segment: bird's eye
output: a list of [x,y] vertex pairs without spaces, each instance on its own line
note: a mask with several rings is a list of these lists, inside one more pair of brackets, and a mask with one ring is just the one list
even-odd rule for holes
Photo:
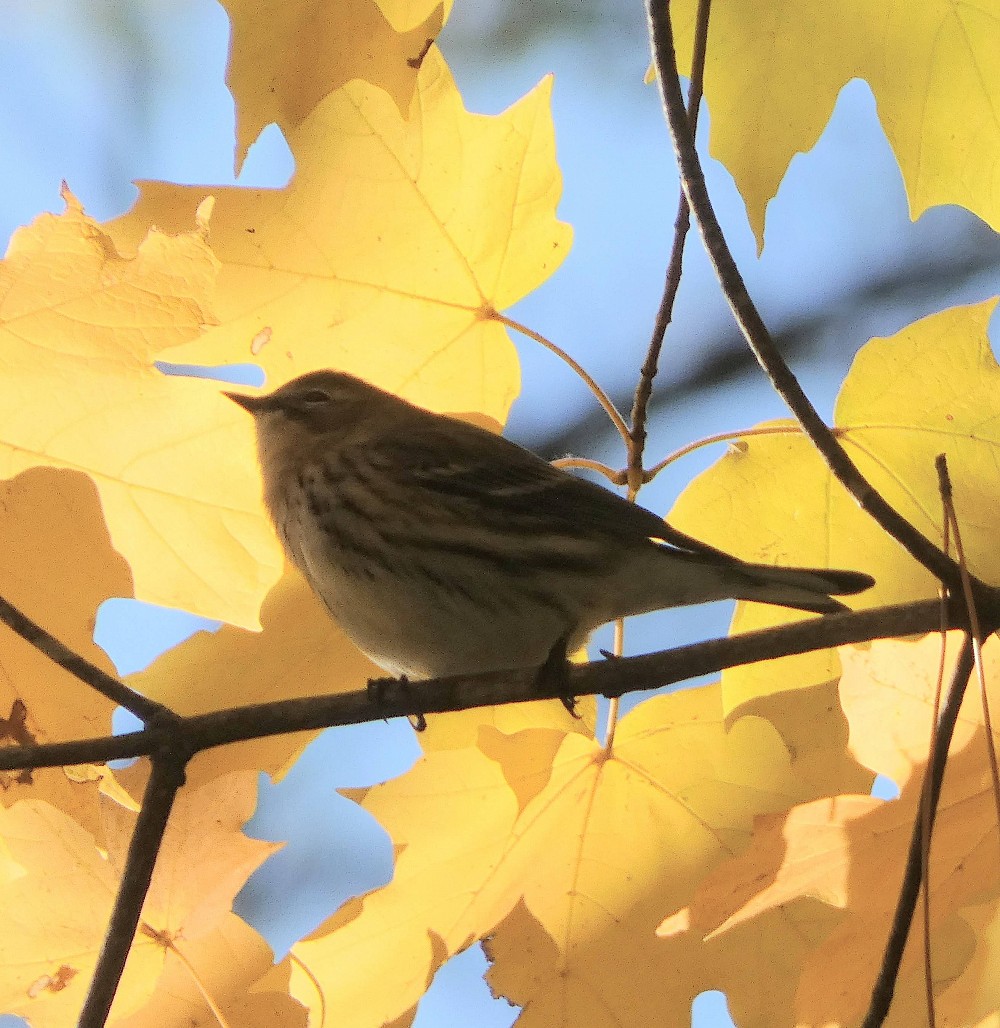
[[316,389],[312,389],[303,393],[301,396],[302,401],[308,404],[313,404],[328,403],[330,400],[330,396],[322,390]]

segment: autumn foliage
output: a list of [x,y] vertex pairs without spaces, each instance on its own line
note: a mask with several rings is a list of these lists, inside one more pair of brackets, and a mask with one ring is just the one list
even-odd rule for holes
[[[92,636],[97,607],[108,597],[133,597],[226,622],[169,650],[125,685],[182,716],[271,701],[361,690],[380,672],[351,646],[283,558],[262,506],[251,424],[210,379],[165,374],[161,365],[259,364],[270,388],[317,367],[345,368],[432,410],[471,412],[499,428],[519,390],[519,366],[504,311],[556,272],[572,241],[556,213],[561,187],[547,79],[497,117],[468,113],[435,39],[448,10],[429,4],[222,0],[233,25],[227,82],[236,102],[237,164],[264,126],[277,122],[295,158],[296,174],[284,190],[144,183],[133,210],[107,225],[94,222],[67,187],[62,215],[42,215],[14,235],[0,269],[0,595],[82,657],[114,673]],[[921,798],[940,681],[947,685],[962,632],[815,651],[726,670],[718,683],[648,698],[620,720],[607,746],[590,699],[574,720],[555,699],[432,716],[411,772],[350,796],[388,831],[397,857],[392,883],[336,909],[278,965],[260,934],[231,911],[233,896],[278,846],[245,836],[260,772],[283,775],[313,736],[280,734],[198,753],[177,796],[108,1024],[121,1028],[187,1026],[408,1025],[437,970],[454,954],[483,941],[491,990],[523,1008],[519,1025],[684,1025],[700,991],[723,989],[739,1026],[859,1025],[868,1007]],[[713,152],[734,175],[761,246],[765,211],[793,155],[818,139],[840,87],[857,75],[870,82],[916,216],[931,204],[961,204],[1000,227],[1000,34],[996,20],[937,3],[854,10],[773,1],[714,5],[704,74]],[[836,403],[834,434],[873,487],[933,544],[943,545],[945,520],[935,457],[946,453],[967,569],[987,586],[1000,586],[997,521],[1000,373],[986,333],[995,302],[943,311],[861,348]],[[0,1009],[47,1028],[75,1024],[97,963],[150,772],[147,759],[115,772],[102,762],[0,771]],[[937,598],[940,581],[857,505],[792,420],[747,436],[685,491],[669,518],[677,527],[749,560],[865,569],[878,583],[851,603],[862,610]],[[929,864],[931,982],[939,1024],[994,1025],[1000,1003],[994,956],[1000,937],[1000,841],[983,699],[970,687],[953,740]],[[6,626],[0,629],[0,741],[11,747],[109,737],[114,704]],[[887,1024],[927,1023],[922,911],[918,908]],[[671,3],[682,73],[690,70],[696,2]],[[797,615],[741,604],[732,631],[766,628]],[[1000,660],[992,639],[984,646],[985,695],[1000,701]],[[870,797],[876,772],[899,784],[899,801]],[[821,39],[825,62],[804,61]]]

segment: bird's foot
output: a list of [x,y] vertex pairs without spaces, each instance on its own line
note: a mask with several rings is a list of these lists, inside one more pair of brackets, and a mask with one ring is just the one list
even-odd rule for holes
[[576,700],[570,689],[569,672],[570,665],[567,656],[567,637],[559,638],[553,646],[544,662],[539,669],[536,678],[536,689],[547,692],[554,687],[561,702],[573,717],[579,719],[580,715],[576,711]]
[[[407,698],[415,694],[407,675],[402,675],[398,678],[388,677],[368,680],[367,691],[370,702],[378,704],[385,698],[386,692],[390,686],[397,686]],[[422,732],[427,728],[426,716],[421,712],[416,713],[408,715],[408,720],[415,731]]]

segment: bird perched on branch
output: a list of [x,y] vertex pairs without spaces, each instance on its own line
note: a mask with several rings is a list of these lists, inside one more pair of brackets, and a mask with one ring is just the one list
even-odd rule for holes
[[320,370],[296,378],[268,395],[225,394],[254,416],[266,505],[287,554],[355,644],[384,669],[412,680],[543,665],[558,646],[572,652],[596,627],[620,617],[729,597],[823,613],[845,609],[830,595],[854,594],[874,584],[871,576],[853,571],[783,568],[746,563],[676,531],[651,512],[553,466],[513,442],[453,418],[429,412],[346,373]]

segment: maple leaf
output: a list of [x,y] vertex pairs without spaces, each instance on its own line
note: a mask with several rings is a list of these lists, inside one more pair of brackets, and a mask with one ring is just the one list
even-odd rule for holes
[[435,11],[440,8],[442,12],[442,21],[446,22],[455,0],[397,0],[379,0],[379,8],[398,33],[406,33],[426,19]]
[[[716,939],[742,927],[755,936],[764,930],[753,922],[770,912],[784,915],[766,922],[797,952],[795,1013],[801,1024],[855,1024],[866,1009],[896,903],[897,879],[904,865],[917,810],[924,766],[915,757],[928,752],[941,641],[930,635],[919,643],[896,641],[874,642],[868,652],[844,650],[843,704],[851,725],[851,748],[877,770],[897,775],[903,788],[899,800],[888,803],[868,796],[833,796],[759,819],[750,848],[705,877],[690,907],[668,918],[661,930],[666,935]],[[989,899],[989,910],[995,910],[1000,888],[996,880],[997,824],[977,695],[970,688],[952,748],[934,832],[929,875],[935,992],[939,992],[939,1015],[951,1023],[968,1023],[958,1005],[968,1001],[969,985],[950,994],[945,990],[970,963],[975,941],[962,914],[965,907]],[[919,908],[904,957],[890,1024],[917,1024],[924,1014],[922,918]],[[796,921],[803,899],[817,900],[841,913],[803,948]],[[766,969],[743,967],[741,975],[733,975],[721,960],[714,980],[738,1007],[755,1005],[739,995],[744,982]],[[993,704],[999,698],[1000,652],[992,641],[984,653]],[[951,665],[959,649],[956,632],[949,647]]]
[[593,737],[597,720],[597,699],[593,695],[577,699],[572,715],[560,700],[542,700],[475,708],[468,710],[434,714],[417,738],[424,752],[443,749],[460,749],[476,745],[482,728],[492,728],[506,735],[511,735],[526,729],[551,729]]
[[[722,724],[717,686],[653,698],[631,712],[619,725],[613,754],[580,735],[536,728],[509,737],[484,727],[478,748],[431,752],[404,777],[368,791],[362,805],[388,829],[398,851],[396,874],[390,885],[346,906],[310,938],[295,946],[296,955],[316,974],[340,1025],[380,1023],[407,1015],[444,959],[487,935],[497,962],[490,974],[492,987],[520,1005],[549,1012],[536,1023],[572,1022],[583,1006],[596,1006],[622,1024],[642,1005],[642,1023],[676,1023],[688,1014],[700,975],[681,975],[678,960],[695,963],[653,937],[669,897],[690,896],[705,869],[747,844],[754,812],[785,809],[794,797],[814,794],[792,771],[787,751],[771,724],[759,718],[742,718],[728,732]],[[308,986],[293,979],[293,994],[308,1003]]]
[[976,941],[975,951],[962,972],[952,983],[945,985],[941,1000],[949,1010],[962,1011],[963,1022],[978,1028],[994,1028],[997,1023],[997,1012],[1000,1008],[1000,991],[996,967],[997,947],[1000,936],[1000,909],[994,899],[986,902],[966,905],[961,910],[961,919]]
[[[307,1028],[307,1010],[287,993],[290,968],[288,958],[274,966],[272,951],[260,935],[233,913],[224,914],[212,931],[193,940],[182,939],[178,945],[185,959],[179,959],[176,952],[169,953],[155,990],[145,1004],[126,1017],[117,1017],[108,1024],[113,1028],[219,1028],[221,1011],[225,1024],[242,1028]],[[210,997],[212,1008],[205,1000]]]
[[[143,183],[135,209],[106,228],[121,247],[133,246],[153,223],[170,230],[209,193],[215,197],[211,246],[222,264],[214,305],[221,322],[190,345],[175,347],[164,359],[184,364],[224,364],[256,357],[274,387],[303,372],[330,366],[349,371],[434,410],[455,410],[456,401],[503,422],[518,387],[516,353],[495,315],[534,288],[557,268],[568,249],[570,230],[553,217],[562,184],[554,158],[548,79],[502,115],[489,117],[466,113],[443,58],[433,48],[422,64],[408,120],[384,91],[357,79],[326,97],[288,138],[298,166],[290,186],[280,191]],[[269,340],[252,354],[253,339]]]
[[[23,872],[0,877],[0,1008],[27,1017],[33,1025],[60,1027],[75,1019],[94,969],[119,881],[118,876],[135,822],[135,814],[106,799],[104,804],[106,852],[77,822],[42,800],[30,799],[0,812],[0,840],[11,863]],[[238,829],[253,811],[256,792],[255,775],[243,772],[179,794],[165,835],[141,922],[147,928],[137,934],[113,1008],[114,1016],[123,1017],[148,1001],[171,952],[163,940],[179,945],[211,935],[228,916],[233,897],[252,871],[279,846],[247,838]]]
[[417,71],[428,48],[442,27],[442,7],[431,8],[405,29],[391,23],[374,0],[340,0],[336,3],[305,6],[280,0],[257,1],[221,0],[233,26],[226,80],[236,104],[236,169],[238,173],[249,148],[265,125],[276,123],[286,134],[296,128],[321,99],[353,79],[364,79],[386,90],[403,113],[407,110],[415,87]]
[[[162,655],[145,670],[129,676],[127,682],[132,688],[186,716],[262,702],[363,689],[368,680],[382,673],[341,633],[325,608],[296,570],[288,566],[283,577],[267,596],[261,609],[261,633],[227,625],[214,632],[200,632]],[[265,770],[277,780],[315,736],[315,732],[301,732],[248,741],[239,745],[216,748],[197,755],[187,771],[188,781],[197,783],[239,769]]]
[[66,191],[67,210],[61,216],[45,215],[15,234],[0,270],[0,338],[5,356],[0,398],[6,416],[0,432],[0,473],[9,476],[33,466],[46,465],[87,472],[96,483],[114,547],[130,561],[137,598],[255,626],[262,583],[270,583],[280,565],[279,549],[260,502],[253,444],[242,417],[210,382],[166,376],[154,364],[164,348],[197,335],[211,318],[210,301],[217,268],[202,229],[172,238],[152,229],[133,257],[122,257],[109,239]]
[[[935,457],[943,451],[947,456],[970,571],[990,583],[1000,583],[994,524],[996,486],[995,451],[1000,442],[1000,370],[992,353],[986,329],[996,300],[972,306],[953,308],[918,321],[890,338],[871,340],[857,355],[835,405],[835,426],[842,443],[865,477],[905,518],[931,539],[942,539],[943,526]],[[669,515],[671,523],[746,559],[782,564],[857,568],[875,576],[875,587],[847,601],[858,609],[935,597],[938,581],[877,525],[831,475],[811,445],[791,423],[787,423],[788,434],[747,438],[688,486]],[[834,651],[822,651],[725,671],[723,685],[727,712],[761,696],[836,679],[839,667]],[[746,631],[792,620],[802,615],[763,605],[739,604],[732,631]]]
[[[82,656],[113,675],[114,670],[106,655],[92,640],[96,609],[107,597],[131,595],[131,577],[124,561],[111,547],[94,484],[80,473],[37,468],[0,484],[0,533],[5,541],[0,553],[0,594]],[[2,714],[1,740],[7,744],[49,743],[110,734],[113,704],[4,626],[0,631],[0,710]],[[44,800],[73,817],[91,832],[99,832],[98,793],[104,769],[52,768],[0,773],[0,800],[6,807],[28,797]]]
[[[1000,148],[1000,21],[984,9],[936,0],[919,4],[803,5],[792,0],[777,0],[764,6],[733,4],[713,9],[705,75],[705,94],[712,113],[710,150],[731,172],[745,201],[759,248],[763,246],[764,212],[795,153],[811,150],[829,119],[839,90],[855,77],[867,80],[877,101],[880,120],[902,170],[913,218],[938,204],[961,204],[997,228],[1000,222],[995,164],[982,156]],[[692,0],[672,4],[681,72],[689,73],[696,3]]]

